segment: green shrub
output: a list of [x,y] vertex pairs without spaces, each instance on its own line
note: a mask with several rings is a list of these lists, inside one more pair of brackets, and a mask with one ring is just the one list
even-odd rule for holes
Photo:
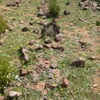
[[57,18],[59,16],[60,8],[60,7],[57,0],[50,0],[48,6],[49,9],[49,13],[50,17]]
[[4,17],[0,16],[0,34],[4,33],[6,31],[4,30],[8,28],[7,23],[3,18]]
[[96,21],[96,25],[99,26],[100,26],[100,21]]
[[6,58],[2,57],[0,57],[0,92],[2,92],[2,90],[7,84],[8,83],[12,80],[12,72],[14,71],[10,63],[10,60]]

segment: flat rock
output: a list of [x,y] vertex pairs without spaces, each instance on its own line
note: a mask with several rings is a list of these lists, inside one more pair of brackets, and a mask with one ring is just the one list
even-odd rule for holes
[[28,45],[32,45],[37,43],[33,40],[30,40],[28,44]]

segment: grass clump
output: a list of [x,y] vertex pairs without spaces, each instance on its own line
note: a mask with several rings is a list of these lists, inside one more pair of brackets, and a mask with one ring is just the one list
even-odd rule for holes
[[59,16],[60,8],[60,7],[57,0],[50,0],[48,5],[49,7],[49,11],[50,17],[55,18],[57,18]]
[[3,90],[6,85],[12,80],[12,75],[13,69],[11,63],[10,65],[10,60],[6,58],[2,57],[0,57],[0,92],[3,93]]
[[7,23],[3,18],[4,17],[0,16],[0,34],[4,33],[6,31],[4,30],[8,28]]

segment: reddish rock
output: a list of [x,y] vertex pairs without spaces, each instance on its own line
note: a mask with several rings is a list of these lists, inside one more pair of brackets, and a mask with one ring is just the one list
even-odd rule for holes
[[68,87],[70,83],[70,82],[67,78],[63,78],[62,81],[62,86],[64,87]]
[[1,39],[0,41],[0,45],[4,44],[4,43]]
[[49,87],[52,88],[52,89],[57,87],[59,85],[57,84],[50,84]]
[[21,69],[20,72],[20,76],[28,75],[29,74],[27,70],[25,69]]
[[61,75],[60,74],[60,70],[58,69],[53,69],[52,71],[54,75],[54,77],[60,77]]
[[4,96],[0,96],[0,100],[5,100],[5,97]]
[[35,85],[34,89],[37,91],[43,91],[45,88],[45,83],[44,82],[41,82],[37,83],[37,85]]

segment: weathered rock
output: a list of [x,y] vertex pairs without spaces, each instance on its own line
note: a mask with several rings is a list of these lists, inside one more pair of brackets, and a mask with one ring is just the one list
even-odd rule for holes
[[60,33],[60,27],[56,24],[58,23],[55,23],[54,19],[53,21],[42,28],[41,33],[42,37],[46,35],[47,36],[55,36]]
[[22,54],[22,56],[25,61],[29,61],[29,57],[27,53],[28,53],[28,50],[26,48],[22,47],[21,46],[20,50]]
[[81,67],[85,67],[86,60],[83,58],[78,58],[78,59],[72,62],[71,64],[72,66]]
[[5,100],[5,97],[4,96],[0,96],[0,100]]
[[33,40],[32,40],[30,41],[29,41],[28,45],[32,45],[37,43]]
[[55,41],[57,42],[62,40],[63,36],[63,34],[57,34],[55,37]]
[[66,10],[64,11],[64,15],[70,15],[70,11]]
[[48,39],[45,39],[45,43],[48,44],[52,43],[52,40],[50,38],[46,38]]
[[23,27],[22,30],[22,32],[26,32],[30,30],[29,29],[28,27]]
[[13,91],[9,91],[8,96],[11,98],[17,98],[21,96],[23,94],[21,92]]
[[0,45],[4,44],[4,43],[1,39],[0,41]]
[[68,87],[70,83],[70,82],[67,78],[63,78],[62,81],[62,86],[64,87]]

